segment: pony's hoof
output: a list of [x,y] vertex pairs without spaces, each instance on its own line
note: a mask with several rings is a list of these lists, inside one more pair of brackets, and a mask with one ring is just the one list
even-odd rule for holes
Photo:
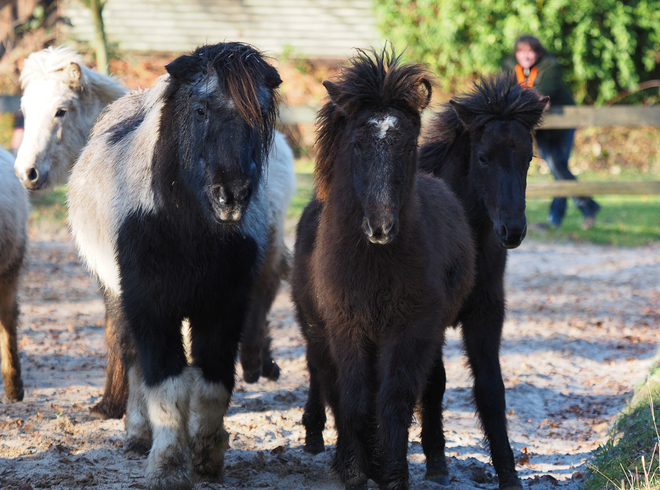
[[117,404],[108,402],[104,397],[99,403],[90,408],[90,416],[107,420],[108,419],[121,419],[124,415],[125,411],[125,407],[121,404]]
[[207,467],[202,468],[198,466],[194,466],[194,473],[198,476],[199,480],[204,482],[211,483],[216,483],[220,484],[224,483],[224,479],[223,470],[215,471]]
[[5,391],[7,396],[9,400],[16,402],[23,401],[24,395],[24,390],[21,382],[21,387],[12,387],[8,388],[6,387]]
[[507,478],[500,482],[499,490],[523,490],[523,486],[520,480],[515,476],[513,477]]
[[125,440],[123,448],[124,454],[128,457],[143,457],[148,455],[151,446],[149,442],[141,439],[132,438]]
[[258,382],[259,378],[261,377],[262,373],[261,369],[259,369],[253,372],[251,372],[243,371],[243,378],[246,383],[252,384]]
[[307,441],[303,448],[304,451],[313,455],[319,454],[325,451],[324,443],[322,439],[321,441]]
[[271,381],[277,381],[280,376],[280,368],[276,362],[272,360],[265,362],[262,368],[262,375],[266,378]]
[[426,477],[427,480],[442,486],[449,486],[450,484],[450,479],[449,475],[438,475],[440,476],[430,477]]

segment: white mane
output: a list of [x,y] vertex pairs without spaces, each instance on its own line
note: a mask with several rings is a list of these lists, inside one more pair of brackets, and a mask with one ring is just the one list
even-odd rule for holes
[[72,62],[79,65],[82,72],[81,83],[84,89],[88,90],[95,89],[101,91],[113,100],[123,95],[127,91],[117,80],[112,77],[100,74],[86,67],[82,58],[78,53],[65,46],[51,47],[30,54],[26,59],[19,79],[23,90],[32,82],[39,79],[46,80],[50,79],[67,81],[67,74],[65,70]]

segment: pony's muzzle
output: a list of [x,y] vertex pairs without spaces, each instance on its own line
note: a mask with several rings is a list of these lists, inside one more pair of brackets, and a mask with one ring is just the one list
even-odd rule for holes
[[512,249],[518,247],[522,242],[526,236],[527,226],[526,218],[521,220],[517,220],[509,223],[502,222],[496,228],[496,234],[502,246],[507,249]]
[[35,166],[29,168],[23,173],[16,172],[17,175],[22,184],[26,189],[33,190],[37,190],[43,187],[47,179],[48,173],[47,171],[40,172]]
[[216,185],[211,188],[211,194],[213,202],[213,206],[217,216],[221,221],[230,222],[235,222],[240,220],[250,200],[253,190],[252,183],[248,183],[236,185]]
[[384,245],[390,242],[396,235],[399,229],[398,219],[393,216],[387,219],[375,220],[377,219],[371,220],[365,217],[362,223],[362,229],[365,234],[371,243]]

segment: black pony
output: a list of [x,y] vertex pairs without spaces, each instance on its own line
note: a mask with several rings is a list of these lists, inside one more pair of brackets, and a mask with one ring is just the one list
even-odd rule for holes
[[[482,79],[471,94],[453,99],[445,109],[436,115],[426,134],[425,142],[420,150],[420,169],[443,179],[457,195],[467,214],[477,250],[475,285],[457,317],[462,329],[465,349],[474,378],[474,398],[502,489],[522,488],[516,472],[513,454],[508,440],[505,415],[505,392],[499,364],[499,348],[505,312],[503,280],[507,253],[506,249],[518,247],[526,235],[525,196],[527,171],[533,155],[532,132],[539,123],[548,99],[529,89],[524,89],[508,76],[500,76]],[[445,381],[434,395],[442,399]]]
[[[71,227],[84,260],[101,280],[111,312],[122,335],[122,348],[128,370],[129,392],[126,421],[126,450],[149,450],[147,472],[148,488],[192,489],[191,470],[210,479],[221,478],[227,437],[222,423],[234,385],[234,365],[242,328],[250,309],[253,286],[268,253],[270,203],[264,177],[277,111],[276,89],[282,82],[276,70],[253,47],[238,43],[223,43],[199,48],[189,56],[181,56],[165,67],[170,75],[160,78],[152,90],[123,97],[109,107],[97,122],[89,143],[72,171],[69,194]],[[188,367],[180,325],[189,318],[192,366]]]
[[[455,321],[456,313],[472,286],[474,254],[469,228],[458,200],[440,180],[417,174],[417,142],[421,123],[420,114],[431,98],[429,75],[421,65],[401,64],[399,58],[385,51],[371,55],[361,50],[335,83],[324,81],[330,100],[319,112],[315,196],[305,210],[298,225],[292,280],[292,293],[299,324],[306,339],[310,386],[303,420],[306,430],[306,451],[322,452],[326,402],[334,413],[338,435],[334,466],[346,488],[362,488],[370,477],[387,489],[408,489],[407,440],[416,402],[421,399],[425,411],[440,413],[440,400],[431,393],[434,378],[443,377],[442,350],[445,328]],[[441,419],[424,418],[422,436],[427,462],[427,477],[436,480],[446,474]]]

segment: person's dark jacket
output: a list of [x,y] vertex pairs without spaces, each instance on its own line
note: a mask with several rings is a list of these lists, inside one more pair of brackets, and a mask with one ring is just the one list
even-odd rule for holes
[[[533,87],[541,93],[550,97],[550,105],[576,105],[571,93],[562,80],[562,71],[561,67],[554,56],[547,54],[540,58],[534,66],[538,68],[536,79],[534,81]],[[514,55],[505,59],[503,66],[505,70],[515,73],[515,67],[517,63]]]

